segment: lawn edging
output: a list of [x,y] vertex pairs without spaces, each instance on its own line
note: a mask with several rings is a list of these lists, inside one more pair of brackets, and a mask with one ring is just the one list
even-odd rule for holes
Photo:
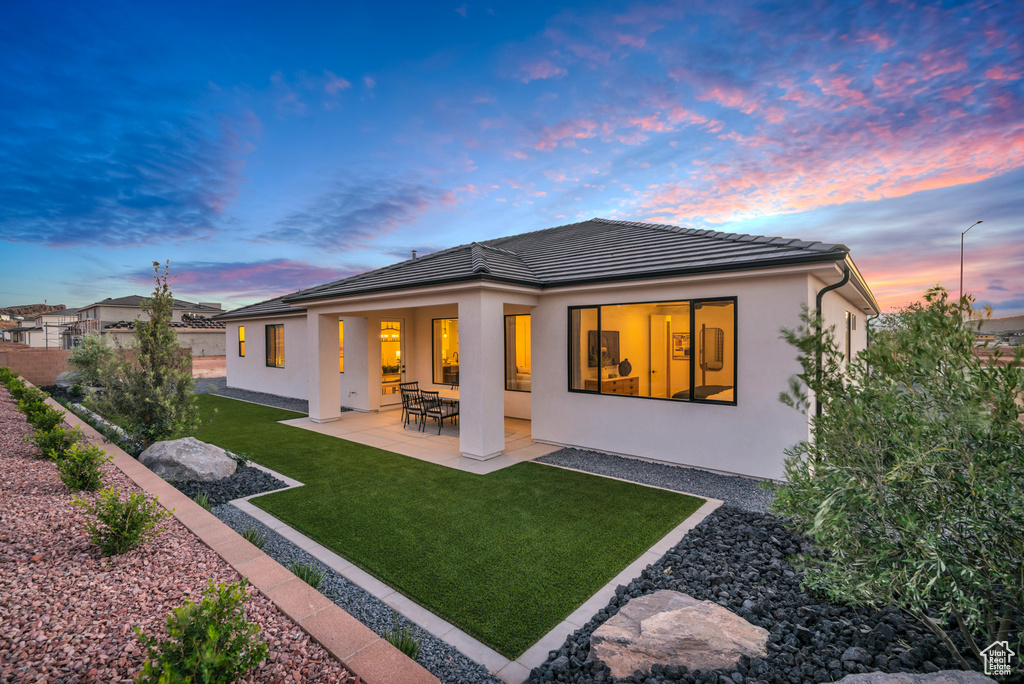
[[323,647],[366,684],[390,684],[397,682],[412,684],[441,684],[436,677],[262,551],[117,446],[106,441],[103,435],[48,396],[45,401],[49,406],[64,411],[64,422],[72,427],[80,427],[88,442],[104,450],[117,468],[148,494],[155,496],[162,507],[173,512],[175,518],[242,576],[309,636]]

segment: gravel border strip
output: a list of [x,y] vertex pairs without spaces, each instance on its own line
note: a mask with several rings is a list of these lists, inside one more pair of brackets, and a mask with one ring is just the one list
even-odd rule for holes
[[751,512],[768,513],[774,495],[769,491],[762,489],[758,480],[737,476],[731,476],[683,466],[676,466],[570,447],[539,457],[534,461],[622,479],[685,493],[722,500],[729,504]]
[[400,629],[408,626],[423,645],[416,661],[446,684],[502,684],[501,680],[490,674],[484,666],[473,661],[456,649],[406,618],[382,601],[347,579],[265,525],[234,506],[227,504],[214,507],[212,511],[216,517],[240,534],[248,527],[254,527],[268,536],[262,551],[286,567],[291,563],[304,563],[320,568],[328,573],[319,590],[337,605],[380,636],[397,625]]

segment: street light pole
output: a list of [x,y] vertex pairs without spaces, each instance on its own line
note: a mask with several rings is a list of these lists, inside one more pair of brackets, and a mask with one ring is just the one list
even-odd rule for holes
[[961,243],[960,266],[960,275],[959,296],[961,300],[964,296],[963,287],[963,274],[964,252],[964,237],[970,229],[979,224],[984,222],[980,220],[974,223],[967,229],[961,233]]

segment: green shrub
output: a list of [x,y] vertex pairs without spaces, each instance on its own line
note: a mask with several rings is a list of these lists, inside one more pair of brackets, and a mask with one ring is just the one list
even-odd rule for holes
[[821,416],[812,419],[812,439],[788,450],[784,474],[788,485],[777,490],[773,506],[829,553],[827,559],[806,559],[808,587],[839,602],[898,607],[915,616],[947,645],[962,667],[969,666],[943,627],[954,623],[980,662],[980,649],[993,642],[1010,640],[1012,651],[1024,649],[1024,563],[1024,427],[1019,420],[1024,408],[1017,401],[1024,391],[1024,347],[1008,365],[988,364],[976,357],[969,299],[949,303],[946,291],[937,287],[926,294],[926,303],[905,308],[896,324],[874,336],[868,349],[846,363],[829,330],[821,331],[818,320],[807,315],[801,329],[784,331],[788,340],[799,348],[803,371],[783,399],[803,410],[810,408],[809,388],[822,404]]
[[99,446],[77,443],[71,446],[57,462],[57,467],[62,481],[71,492],[84,491],[95,491],[102,485],[103,473],[100,465],[111,459]]
[[200,492],[195,496],[194,501],[208,512],[212,509],[208,493],[204,491],[205,492]]
[[411,626],[400,627],[397,618],[396,619],[392,628],[384,631],[383,638],[393,645],[410,658],[414,660],[416,659],[421,649],[421,642],[413,634]]
[[79,345],[74,348],[68,358],[68,364],[76,369],[74,376],[77,385],[80,389],[79,381],[92,386],[102,386],[106,384],[111,368],[116,359],[116,351],[99,332],[94,332],[86,335],[81,338]]
[[73,398],[80,399],[85,396],[85,390],[82,384],[76,382],[69,388],[68,395]]
[[326,577],[327,571],[316,565],[301,563],[297,563],[293,561],[288,565],[289,569],[298,577],[315,589],[317,589]]
[[244,538],[258,548],[262,550],[268,540],[267,534],[255,526],[248,526],[242,533],[243,538]]
[[66,452],[71,446],[85,441],[85,436],[78,427],[71,427],[62,423],[49,430],[37,430],[30,436],[25,438],[35,443],[38,449],[38,457],[58,461],[63,458]]
[[173,511],[167,511],[160,507],[156,498],[151,498],[141,493],[133,492],[126,499],[121,499],[121,490],[110,487],[101,492],[95,502],[77,496],[74,502],[95,519],[87,522],[86,528],[91,542],[99,547],[104,556],[109,556],[123,553],[151,540],[163,529],[161,522],[170,516]]
[[266,655],[268,648],[259,638],[259,626],[245,620],[244,612],[246,579],[239,584],[216,585],[211,581],[200,604],[188,601],[182,606],[173,610],[166,621],[169,638],[162,643],[135,627],[138,638],[147,651],[147,658],[142,671],[136,681],[143,684],[162,684],[192,682],[206,684],[228,684],[239,679],[260,662]]

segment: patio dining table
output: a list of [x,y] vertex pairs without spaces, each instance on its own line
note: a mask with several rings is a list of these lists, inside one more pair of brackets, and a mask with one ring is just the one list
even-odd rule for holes
[[437,391],[441,399],[449,403],[453,403],[457,404],[459,401],[459,389],[442,389]]

